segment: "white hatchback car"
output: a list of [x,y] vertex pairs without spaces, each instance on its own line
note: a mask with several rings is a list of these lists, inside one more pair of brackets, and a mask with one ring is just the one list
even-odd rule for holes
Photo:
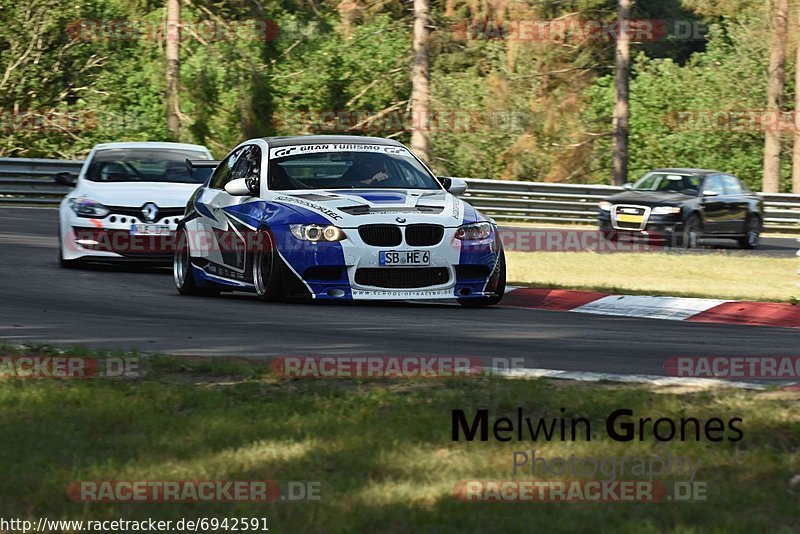
[[[190,196],[206,179],[201,172],[189,173],[185,160],[211,160],[212,156],[206,147],[198,145],[162,142],[126,142],[101,144],[94,147],[86,159],[72,190],[64,197],[59,207],[59,262],[62,267],[74,266],[86,260],[128,260],[171,261],[174,249],[174,233]],[[63,183],[70,181],[63,176],[56,178]]]

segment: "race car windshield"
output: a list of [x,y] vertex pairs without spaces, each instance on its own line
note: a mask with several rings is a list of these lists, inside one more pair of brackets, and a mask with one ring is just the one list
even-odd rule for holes
[[274,190],[315,189],[362,189],[391,188],[437,190],[443,189],[438,181],[404,148],[386,147],[377,147],[396,151],[398,153],[349,151],[335,152],[320,152],[272,157],[269,170],[269,189]]
[[671,173],[648,173],[640,179],[632,186],[632,190],[683,193],[683,194],[696,196],[699,194],[703,179],[703,176],[677,174]]
[[187,150],[145,149],[107,149],[96,151],[85,178],[94,182],[152,182],[175,183],[202,183],[205,177],[198,173],[190,175],[186,167],[186,159],[210,159],[205,152]]

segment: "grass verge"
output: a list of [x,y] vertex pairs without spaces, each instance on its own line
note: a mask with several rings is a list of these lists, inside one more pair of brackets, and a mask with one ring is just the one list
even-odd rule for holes
[[[589,524],[614,532],[798,531],[798,499],[788,482],[800,469],[800,393],[784,391],[698,390],[489,377],[442,380],[287,380],[274,377],[266,364],[241,361],[205,360],[135,354],[148,373],[138,379],[0,379],[0,435],[4,436],[0,466],[0,517],[78,520],[267,517],[271,531],[328,532],[521,532],[540,524],[555,532],[586,531]],[[695,479],[707,484],[707,501],[678,503],[467,503],[453,497],[454,484],[464,479],[512,479],[512,452],[535,450],[538,457],[652,457],[669,453],[702,462]],[[74,503],[64,489],[75,480],[213,480],[274,480],[321,481],[321,499],[315,503]],[[592,441],[509,442],[451,442],[451,410],[486,408],[493,414],[513,416],[518,406],[530,417],[566,415],[586,417],[592,424]],[[736,442],[656,442],[652,438],[623,444],[609,440],[604,431],[605,416],[619,408],[630,408],[638,417],[742,417],[743,440]],[[53,350],[39,347],[31,352],[50,355]],[[66,354],[87,355],[86,351],[70,350]],[[4,355],[20,351],[6,346]]]
[[797,274],[798,264],[797,259],[714,254],[627,253],[603,254],[557,252],[507,252],[508,283],[542,287],[600,291],[614,293],[640,294],[764,301],[791,302],[800,294],[797,284],[800,280]]

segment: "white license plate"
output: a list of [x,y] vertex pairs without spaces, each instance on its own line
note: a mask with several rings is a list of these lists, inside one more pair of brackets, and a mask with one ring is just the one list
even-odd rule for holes
[[166,236],[170,235],[170,227],[166,225],[138,224],[133,224],[130,231],[131,235],[156,236]]
[[379,261],[380,265],[391,266],[426,266],[430,264],[430,251],[410,250],[412,251],[380,251],[379,256]]

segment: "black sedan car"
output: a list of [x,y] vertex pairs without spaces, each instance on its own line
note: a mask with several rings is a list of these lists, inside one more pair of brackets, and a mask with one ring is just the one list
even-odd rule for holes
[[686,248],[695,248],[703,237],[736,239],[742,248],[756,248],[764,222],[763,201],[732,175],[712,170],[676,168],[654,169],[632,184],[626,184],[625,191],[608,197],[599,203],[599,227],[605,238],[614,239],[623,236],[657,239]]

